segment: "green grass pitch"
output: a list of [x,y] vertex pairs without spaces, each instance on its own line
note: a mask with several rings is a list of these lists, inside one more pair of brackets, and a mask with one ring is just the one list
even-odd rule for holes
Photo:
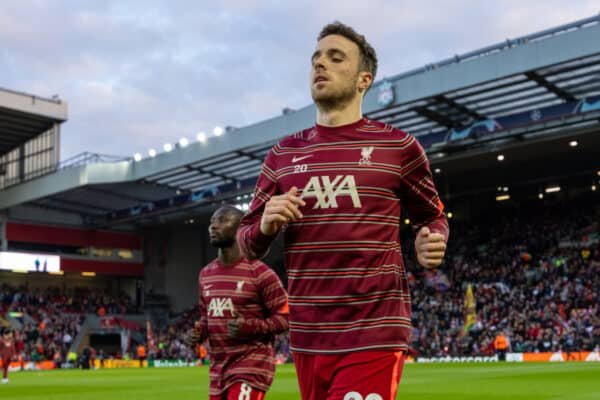
[[[486,400],[509,399],[600,400],[600,363],[581,363],[539,364],[406,364],[400,386],[398,399]],[[0,399],[5,400],[165,400],[208,399],[208,367],[197,368],[94,370],[90,371],[68,370],[11,373],[9,385],[0,385]],[[292,365],[279,366],[272,388],[266,396],[266,400],[289,400],[300,399],[295,372]]]

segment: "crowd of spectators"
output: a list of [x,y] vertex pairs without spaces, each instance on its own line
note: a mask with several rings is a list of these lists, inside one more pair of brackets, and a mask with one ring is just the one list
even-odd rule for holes
[[53,360],[60,364],[66,361],[71,345],[77,336],[87,313],[105,315],[131,313],[138,310],[127,295],[111,296],[104,291],[80,288],[73,289],[68,294],[58,288],[51,287],[40,290],[30,290],[25,287],[14,288],[4,284],[0,288],[0,314],[6,323],[8,315],[12,315],[21,325],[20,329],[14,329],[14,338],[19,358],[24,361],[46,361]]
[[[412,296],[413,319],[412,348],[416,354],[424,356],[477,356],[494,354],[494,339],[499,332],[503,332],[509,340],[509,350],[516,352],[592,351],[600,347],[600,312],[598,304],[600,289],[600,249],[598,216],[588,204],[581,208],[571,205],[513,211],[504,215],[495,215],[487,220],[479,219],[477,225],[470,222],[452,224],[452,230],[446,262],[437,273],[425,271],[407,259]],[[473,287],[477,320],[472,326],[465,327],[465,292],[469,282]]]

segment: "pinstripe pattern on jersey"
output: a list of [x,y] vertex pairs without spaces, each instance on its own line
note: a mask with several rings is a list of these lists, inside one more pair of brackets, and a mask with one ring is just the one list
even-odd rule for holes
[[[274,373],[274,359],[273,338],[232,338],[228,331],[228,323],[233,319],[242,317],[246,320],[267,318],[273,313],[287,304],[287,297],[276,274],[259,260],[251,261],[243,260],[232,266],[223,266],[216,259],[200,271],[199,280],[201,320],[208,332],[211,359],[210,374],[210,396],[219,396],[236,382],[244,382],[265,392],[269,389]],[[207,312],[210,302],[214,299],[226,299],[231,298],[236,311],[231,313],[227,311],[217,315],[212,315]]]
[[336,242],[301,242],[288,245],[284,248],[286,253],[311,252],[344,251],[381,251],[385,252],[390,251],[400,251],[400,244],[396,242],[360,241],[340,241]]
[[264,163],[270,176],[259,176],[256,192],[262,194],[255,197],[238,233],[238,242],[245,253],[254,256],[264,255],[273,239],[260,233],[260,220],[266,202],[274,196],[285,193],[295,186],[301,195],[306,187],[310,195],[305,197],[306,205],[300,208],[303,217],[286,225],[283,233],[285,241],[284,253],[288,271],[288,285],[290,292],[290,346],[295,351],[322,354],[378,349],[405,350],[410,334],[410,295],[399,242],[401,213],[406,210],[413,227],[427,226],[433,231],[447,235],[448,229],[441,202],[434,185],[425,152],[415,138],[386,124],[363,119],[353,124],[341,127],[313,127],[297,133],[273,146]]
[[294,323],[290,324],[290,328],[298,332],[327,332],[331,333],[340,332],[344,332],[362,329],[375,329],[384,327],[395,326],[410,328],[410,319],[402,317],[381,317],[383,318],[366,319],[362,319],[350,321],[346,321],[341,323]]
[[410,303],[410,295],[400,290],[389,290],[385,291],[375,292],[361,295],[329,296],[290,296],[289,300],[290,306],[308,305],[315,306],[324,305],[328,306],[335,305],[353,305],[367,303],[379,300],[398,300]]
[[297,268],[288,268],[288,277],[295,279],[331,279],[354,278],[362,278],[364,279],[380,275],[393,274],[398,275],[401,279],[405,278],[405,272],[401,266],[394,264],[363,268],[345,268],[341,267],[327,268],[313,268],[309,269]]
[[364,147],[373,146],[377,149],[382,150],[401,150],[405,149],[415,141],[414,137],[410,136],[409,137],[401,138],[397,140],[376,140],[368,139],[364,140],[346,141],[311,144],[303,146],[293,147],[288,147],[284,146],[280,143],[275,145],[272,150],[274,155],[295,154],[303,154],[317,151],[338,150],[360,149]]
[[[373,350],[395,350],[408,351],[408,344],[393,342],[395,343],[379,343],[374,345],[362,346],[358,346],[354,345],[350,346],[339,346],[334,349],[321,349],[317,352],[311,347],[295,346],[290,343],[290,350],[294,352],[310,353],[327,354],[342,354],[350,352]],[[393,327],[389,329],[393,332],[397,331],[397,327]],[[322,335],[325,333],[319,333]]]
[[362,214],[319,214],[315,215],[308,215],[299,220],[290,223],[289,226],[295,228],[300,228],[304,226],[317,225],[342,224],[365,224],[386,225],[396,227],[400,223],[400,219],[396,217],[391,216],[372,214],[374,215]]

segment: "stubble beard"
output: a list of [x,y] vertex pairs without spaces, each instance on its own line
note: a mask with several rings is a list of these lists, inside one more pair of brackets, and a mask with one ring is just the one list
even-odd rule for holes
[[311,95],[316,106],[321,110],[326,112],[330,111],[343,109],[347,104],[351,103],[358,94],[355,87],[354,80],[348,80],[346,84],[342,87],[331,91],[320,92],[311,87]]
[[216,248],[226,248],[231,246],[236,242],[235,238],[228,238],[224,239],[220,239],[212,240],[210,242],[211,247]]

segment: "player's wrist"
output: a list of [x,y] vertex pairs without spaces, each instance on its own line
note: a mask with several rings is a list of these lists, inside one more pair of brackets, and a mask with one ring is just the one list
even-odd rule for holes
[[263,236],[270,237],[274,235],[278,232],[278,229],[271,224],[266,223],[262,223],[261,222],[259,231]]

